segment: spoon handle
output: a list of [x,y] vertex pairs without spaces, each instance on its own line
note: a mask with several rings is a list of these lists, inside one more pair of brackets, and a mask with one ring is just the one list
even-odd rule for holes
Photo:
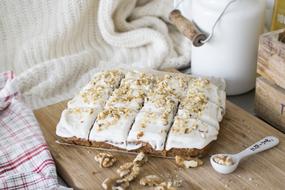
[[243,151],[237,154],[236,157],[238,157],[240,159],[244,158],[249,156],[263,151],[271,148],[279,144],[279,139],[273,136],[267,136],[249,147]]

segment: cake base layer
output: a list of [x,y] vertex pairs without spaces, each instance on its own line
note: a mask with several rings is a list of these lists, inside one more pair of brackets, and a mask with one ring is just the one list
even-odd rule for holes
[[91,145],[91,144],[88,140],[80,138],[74,137],[62,137],[56,136],[57,141],[61,143],[65,143],[70,144],[77,145],[90,147]]
[[166,157],[174,157],[178,155],[179,156],[187,158],[188,157],[203,157],[207,155],[208,154],[211,147],[213,143],[212,141],[211,143],[207,145],[207,146],[202,149],[190,148],[192,149],[186,148],[173,148],[167,151]]
[[209,151],[211,146],[212,146],[213,142],[212,142],[208,145],[202,149],[190,148],[174,148],[167,151],[166,150],[160,151],[154,150],[148,143],[144,143],[143,146],[137,149],[133,150],[129,150],[123,149],[107,143],[106,142],[102,142],[88,141],[89,140],[73,137],[69,137],[69,138],[57,136],[57,141],[61,143],[65,143],[73,145],[77,145],[95,148],[104,149],[119,151],[134,153],[144,152],[144,153],[152,156],[161,157],[170,157],[181,156],[186,158],[189,157],[203,157],[208,154]]

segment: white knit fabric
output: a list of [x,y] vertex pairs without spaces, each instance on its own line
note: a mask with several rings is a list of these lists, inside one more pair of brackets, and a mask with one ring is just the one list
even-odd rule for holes
[[172,26],[167,21],[168,15],[172,8],[172,0],[0,0],[0,71],[13,70],[17,75],[15,80],[27,103],[34,108],[37,108],[61,101],[74,95],[91,77],[99,68],[104,67],[110,68],[119,65],[146,67],[157,69],[164,67],[183,67],[189,63],[191,46],[189,40],[184,37]]

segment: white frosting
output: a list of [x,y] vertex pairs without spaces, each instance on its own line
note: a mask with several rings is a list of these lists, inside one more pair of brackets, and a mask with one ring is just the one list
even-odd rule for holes
[[197,118],[211,125],[215,126],[219,126],[219,121],[221,121],[222,117],[221,113],[221,109],[215,104],[210,102],[208,102],[205,107],[203,111],[200,112],[202,113],[198,113],[188,110],[186,109],[188,108],[179,108],[178,111],[177,115],[181,115],[190,116],[193,118]]
[[[79,108],[77,107],[83,108],[87,107],[92,108],[97,108],[102,109],[104,106],[107,100],[111,94],[112,90],[111,88],[103,88],[99,90],[98,89],[96,86],[88,89],[87,88],[81,91],[79,95],[75,96],[73,99],[68,102],[68,108]],[[91,91],[94,90],[97,89],[96,96],[96,98],[94,94],[96,94]]]
[[167,134],[171,124],[172,124],[173,116],[174,115],[173,110],[169,113],[165,112],[165,118],[163,114],[164,113],[156,112],[147,112],[141,111],[137,116],[130,132],[127,139],[128,143],[127,148],[128,150],[137,149],[141,147],[142,143],[135,145],[134,142],[140,141],[144,143],[147,143],[151,145],[153,149],[158,150],[163,150],[164,148],[165,143]]
[[154,77],[151,75],[143,73],[140,74],[132,72],[128,72],[125,76],[121,83],[124,85],[128,86],[133,89],[137,90],[141,90],[145,93],[147,93],[153,87],[154,83]]
[[187,91],[190,78],[181,76],[182,75],[170,75],[166,74],[162,79],[157,79],[157,83],[155,86],[155,90],[154,88],[156,94],[167,92],[167,93],[171,92],[168,95],[172,94],[178,97],[182,97],[185,96],[185,92]]
[[148,96],[145,101],[144,105],[142,109],[142,111],[149,112],[160,112],[160,113],[164,112],[165,109],[169,109],[174,110],[176,111],[178,102],[178,99],[172,97],[168,97],[163,95],[155,95],[153,96]]
[[[93,127],[90,133],[89,140],[99,142],[105,142],[111,144],[111,143],[116,146],[121,143],[121,148],[126,148],[126,142],[129,131],[137,113],[135,110],[133,110],[125,108],[108,108],[99,114]],[[127,112],[123,113],[123,111],[124,110]],[[102,115],[102,118],[100,118],[100,115]]]
[[98,85],[103,86],[114,89],[118,87],[122,78],[124,77],[124,73],[122,71],[116,70],[113,70],[109,71],[105,71],[98,73],[97,73],[93,76],[91,81],[87,84],[90,85],[96,86]]
[[174,122],[167,139],[166,148],[164,149],[169,150],[173,148],[187,148],[191,149],[192,148],[201,149],[208,145],[212,141],[217,139],[218,131],[218,129],[206,123],[199,120],[188,117],[183,119],[184,120],[182,121],[186,123],[179,124],[178,117],[177,115]]
[[56,131],[56,135],[63,137],[75,137],[79,138],[88,139],[88,135],[91,128],[98,113],[98,110],[89,108],[76,108],[72,109],[65,109],[62,113],[61,118],[57,126]]

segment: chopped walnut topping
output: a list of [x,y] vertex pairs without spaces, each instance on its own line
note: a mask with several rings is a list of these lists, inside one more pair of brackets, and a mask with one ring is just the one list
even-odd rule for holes
[[214,155],[213,159],[215,162],[221,165],[229,166],[234,164],[234,162],[231,156],[226,155],[222,154],[219,154],[215,156]]
[[184,98],[181,102],[181,107],[187,110],[191,113],[201,114],[202,112],[205,108],[208,102],[208,99],[204,93],[199,92],[191,92],[189,93],[188,93],[186,98]]
[[99,113],[97,117],[96,122],[95,130],[97,131],[101,131],[117,123],[123,116],[128,117],[130,113],[131,114],[134,113],[134,110],[128,108],[122,107],[108,107],[103,111]]
[[121,71],[117,70],[109,70],[111,71],[106,71],[99,73],[92,79],[91,84],[92,82],[94,86],[95,85],[99,82],[97,81],[102,81],[107,85],[113,88],[115,87],[115,85],[118,81],[119,80],[123,77],[123,73]]
[[[193,126],[189,126],[189,118],[187,117],[185,118],[181,116],[176,116],[174,120],[173,127],[172,126],[171,131],[175,134],[189,134],[198,129],[198,125],[195,121],[192,125]],[[208,132],[208,128],[205,128],[202,124],[201,127],[201,132],[199,127],[199,130],[200,134],[203,135]]]
[[145,96],[144,92],[142,90],[138,89],[134,89],[130,88],[130,86],[126,84],[122,84],[119,88],[115,90],[112,96],[109,100],[109,105],[110,103],[121,102],[130,102],[134,100],[143,100]]
[[144,132],[142,131],[138,131],[137,134],[137,139],[139,139],[144,136]]
[[106,118],[107,116],[111,116],[111,117],[119,119],[121,115],[125,115],[128,116],[128,115],[131,111],[130,109],[121,107],[120,108],[112,107],[108,107],[110,108],[106,109],[98,114],[97,119],[101,120]]
[[140,179],[140,185],[147,186],[156,186],[160,185],[163,181],[163,179],[155,175],[150,175],[146,176]]
[[175,160],[177,165],[181,167],[188,168],[195,168],[199,166],[203,165],[203,161],[199,159],[194,159],[186,160],[180,156],[175,156]]
[[210,82],[208,79],[197,78],[193,78],[190,82],[190,85],[194,87],[197,87],[204,88],[211,83]]
[[101,102],[99,101],[98,100],[102,99],[107,92],[107,88],[102,86],[95,86],[85,90],[79,94],[83,101],[83,102],[88,103],[90,103]]
[[70,108],[69,107],[68,112],[74,114],[86,113],[90,115],[94,113],[94,109],[92,108]]
[[108,153],[100,153],[94,157],[95,161],[99,162],[101,168],[105,168],[112,167],[117,160],[112,154]]
[[172,97],[171,96],[163,95],[159,95],[155,94],[153,95],[149,95],[148,100],[145,100],[150,102],[152,103],[158,108],[163,108],[169,110],[173,110],[176,104],[176,103]]

